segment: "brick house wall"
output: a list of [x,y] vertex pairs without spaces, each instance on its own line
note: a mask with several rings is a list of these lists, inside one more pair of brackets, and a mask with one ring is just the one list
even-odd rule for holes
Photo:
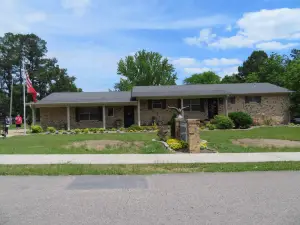
[[[58,129],[67,129],[67,107],[57,107],[53,108],[47,107],[45,107],[40,109],[40,119],[41,125],[44,129],[50,126],[52,126]],[[70,107],[70,127],[71,129],[80,128],[102,128],[103,126],[103,122],[98,120],[82,120],[78,122],[76,120],[76,107]],[[107,107],[106,105],[106,128],[110,128],[114,127],[115,123],[116,120],[121,119],[123,124],[124,122],[124,107],[122,106],[117,106]],[[109,118],[108,113],[108,108],[114,108],[114,116]]]
[[[228,101],[228,112],[241,111],[249,113],[254,119],[261,119],[264,117],[269,117],[278,123],[289,123],[289,98],[287,94],[283,95],[265,95],[261,96],[261,103],[245,103],[245,96],[235,96],[235,105]],[[173,110],[167,108],[167,106],[173,106],[178,107],[179,99],[166,99],[166,109],[158,109],[156,108],[148,109],[148,100],[140,100],[140,113],[141,125],[150,125],[153,117],[154,117],[162,124],[166,125],[173,115]],[[56,127],[58,129],[66,129],[67,123],[67,107],[56,107],[54,108],[46,107],[40,109],[40,120],[43,128],[50,126]],[[103,122],[98,120],[90,121],[84,121],[76,122],[75,107],[70,107],[70,121],[71,129],[78,128],[88,128],[103,127]],[[109,128],[113,127],[116,120],[120,119],[124,123],[124,106],[114,106],[114,117],[108,117],[108,107],[106,107],[106,127]],[[207,101],[205,101],[204,112],[196,111],[185,111],[184,114],[186,119],[197,119],[204,120],[208,118],[208,108]],[[225,101],[219,99],[218,114],[225,114]],[[134,112],[135,124],[138,124],[137,117],[137,107],[135,107]]]

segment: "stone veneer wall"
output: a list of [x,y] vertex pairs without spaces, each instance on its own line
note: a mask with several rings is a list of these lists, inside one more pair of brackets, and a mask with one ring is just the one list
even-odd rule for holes
[[[228,100],[228,113],[240,111],[249,113],[254,119],[260,120],[264,117],[268,117],[273,119],[275,123],[289,123],[289,109],[290,103],[288,95],[261,95],[261,103],[245,103],[245,96],[236,96],[235,100],[235,104],[231,104]],[[225,109],[224,104],[219,106],[219,114],[225,114]]]
[[[59,107],[49,108],[51,107],[40,108],[40,116],[41,124],[44,129],[50,126],[52,126],[58,129],[67,129],[67,108],[65,107]],[[103,123],[102,121],[94,120],[90,121],[84,120],[77,122],[76,121],[75,107],[70,107],[70,125],[71,129],[80,128],[101,128],[103,127]],[[108,108],[112,108],[106,106],[106,128],[110,128],[114,126],[114,124],[117,119],[121,119],[123,124],[124,122],[124,107],[122,106],[114,106],[114,116],[112,117],[108,117]]]

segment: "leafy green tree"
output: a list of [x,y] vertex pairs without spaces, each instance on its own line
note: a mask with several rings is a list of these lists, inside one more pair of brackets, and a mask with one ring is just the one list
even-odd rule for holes
[[215,73],[211,71],[207,71],[207,72],[200,73],[198,74],[194,74],[189,77],[184,79],[184,84],[216,84],[220,83],[220,77]]
[[238,75],[236,74],[231,74],[233,75],[228,75],[224,76],[224,77],[221,81],[221,83],[241,83],[241,81]]
[[300,57],[299,59],[293,60],[287,65],[286,74],[285,78],[284,76],[285,87],[291,90],[295,92],[291,94],[291,104],[292,102],[291,108],[292,112],[294,112],[300,114]]
[[173,65],[169,63],[167,58],[163,58],[162,55],[156,52],[148,52],[145,50],[136,52],[134,56],[128,56],[118,62],[117,74],[122,76],[120,82],[115,84],[114,89],[117,91],[126,91],[130,90],[134,86],[141,86],[154,85],[152,86],[161,85],[174,85],[177,78],[177,74],[175,73],[175,69]]
[[268,56],[265,52],[260,50],[261,51],[253,51],[251,55],[249,56],[247,60],[243,62],[243,65],[238,67],[238,76],[241,82],[245,82],[247,77],[250,73],[257,72],[258,72],[260,67],[265,63],[265,61],[268,57]]
[[[23,78],[21,71],[23,62],[26,69],[32,81],[34,87],[39,94],[38,99],[42,98],[55,91],[80,91],[74,83],[76,78],[67,74],[67,70],[60,68],[55,58],[53,59],[46,58],[47,48],[46,41],[34,34],[19,34],[7,33],[2,37],[0,37],[0,86],[2,93],[1,98],[5,100],[8,105],[11,93],[12,79],[14,84],[13,91],[13,114],[20,112],[23,110],[22,86]],[[32,101],[31,96],[27,95],[27,102]]]

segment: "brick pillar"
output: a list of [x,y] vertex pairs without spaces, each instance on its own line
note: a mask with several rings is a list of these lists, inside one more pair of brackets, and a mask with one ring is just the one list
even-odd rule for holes
[[180,141],[180,123],[181,119],[176,118],[175,121],[175,139],[179,139]]
[[189,148],[189,152],[192,153],[199,153],[200,151],[200,133],[199,129],[200,125],[200,120],[194,119],[188,119],[187,122],[188,141]]

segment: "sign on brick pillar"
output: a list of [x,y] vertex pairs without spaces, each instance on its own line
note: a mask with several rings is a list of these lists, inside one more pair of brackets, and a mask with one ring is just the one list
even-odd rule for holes
[[180,140],[180,121],[183,119],[176,118],[175,121],[175,138]]
[[192,119],[188,119],[187,122],[188,141],[189,151],[191,153],[199,153],[200,151],[200,129],[199,131],[200,124],[200,120]]

